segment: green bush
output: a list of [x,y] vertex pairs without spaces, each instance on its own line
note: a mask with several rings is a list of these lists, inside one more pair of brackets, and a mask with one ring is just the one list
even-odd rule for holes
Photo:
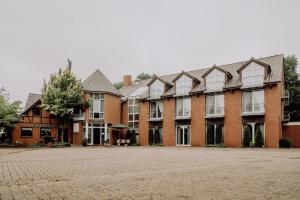
[[131,139],[131,131],[129,130],[127,130],[126,137],[126,139]]
[[82,146],[87,146],[88,140],[86,137],[83,137],[81,142]]
[[131,132],[130,136],[131,134],[131,139],[130,140],[132,144],[136,144],[136,133],[134,128],[133,130],[132,128]]
[[149,145],[153,145],[154,135],[153,133],[153,129],[149,129],[148,137],[148,141]]
[[160,134],[159,129],[155,129],[154,133],[155,143],[156,144],[160,144],[161,143],[160,138]]
[[262,133],[259,126],[258,128],[257,126],[256,130],[255,139],[255,147],[263,147],[264,143],[264,141]]
[[249,147],[252,148],[256,147],[255,144],[255,142],[250,142]]
[[292,145],[292,141],[288,138],[283,138],[279,140],[279,144],[280,148],[290,148]]
[[54,141],[52,136],[48,135],[44,136],[44,144],[48,145],[46,144],[50,143],[53,143]]
[[246,147],[249,147],[250,146],[251,138],[251,132],[249,127],[247,126],[245,126],[244,131],[243,145]]

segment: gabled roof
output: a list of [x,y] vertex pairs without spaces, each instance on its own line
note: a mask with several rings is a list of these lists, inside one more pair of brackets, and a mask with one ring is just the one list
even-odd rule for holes
[[197,78],[188,73],[188,72],[183,71],[177,75],[172,81],[172,82],[176,82],[176,80],[180,78],[183,74],[187,76],[193,80],[197,83],[200,83],[200,80]]
[[40,101],[41,95],[42,94],[37,94],[29,93],[24,109],[22,112],[23,113],[27,112],[29,109],[33,107],[36,103]]
[[254,62],[266,68],[267,70],[267,72],[271,72],[271,68],[270,65],[259,60],[257,60],[252,57],[252,58],[243,64],[237,71],[239,73],[241,73],[239,72],[251,63]]
[[168,82],[164,80],[156,75],[154,75],[152,79],[147,85],[148,86],[149,86],[154,82],[157,80],[160,80],[162,82],[166,85],[170,87],[173,87],[171,86],[173,85]]
[[95,72],[90,75],[87,79],[82,82],[83,87],[83,91],[94,92],[98,92],[109,93],[118,96],[122,96],[121,94],[113,85],[98,68]]
[[216,69],[224,73],[230,78],[232,78],[232,74],[230,72],[223,69],[215,65],[214,65],[202,75],[202,78],[204,78],[211,72],[215,69]]

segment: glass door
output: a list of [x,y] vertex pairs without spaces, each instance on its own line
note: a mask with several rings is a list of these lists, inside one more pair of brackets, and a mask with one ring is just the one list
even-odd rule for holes
[[179,146],[190,146],[191,144],[191,137],[190,133],[191,135],[190,126],[188,125],[185,125],[181,126],[177,126],[176,131],[176,145]]

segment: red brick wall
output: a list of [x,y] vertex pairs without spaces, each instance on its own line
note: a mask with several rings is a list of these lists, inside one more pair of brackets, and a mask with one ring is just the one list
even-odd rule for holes
[[195,95],[191,97],[191,107],[192,111],[191,115],[191,145],[194,146],[201,146],[205,145],[205,99],[205,95],[201,95],[197,97],[196,95]]
[[300,147],[300,124],[298,125],[287,125],[283,126],[283,138],[289,138],[292,142],[292,146],[295,147]]
[[104,122],[106,123],[110,123],[115,124],[120,123],[121,119],[121,100],[119,96],[112,96],[114,95],[105,94],[104,97]]
[[[121,123],[127,126],[128,126],[128,102],[125,102],[121,104]],[[122,134],[125,135],[127,131],[127,129],[123,129],[125,130],[122,130]]]
[[233,92],[229,91],[225,92],[224,97],[224,110],[225,114],[224,125],[224,142],[226,146],[233,147],[241,147],[242,145],[242,125],[241,110],[242,98],[241,94],[242,94],[240,90],[234,90]]
[[139,124],[139,136],[140,144],[143,145],[148,145],[148,138],[149,124],[148,120],[149,112],[149,101],[140,101],[140,107]]
[[265,97],[265,147],[272,148],[278,148],[279,146],[279,139],[281,138],[282,124],[282,104],[281,100],[282,94],[282,87],[281,83],[278,83],[278,84],[271,87],[265,87],[264,93]]
[[164,99],[163,104],[163,126],[163,142],[165,146],[174,146],[176,145],[175,140],[176,131],[175,130],[175,122],[174,118],[175,108],[175,98],[171,98],[169,99]]

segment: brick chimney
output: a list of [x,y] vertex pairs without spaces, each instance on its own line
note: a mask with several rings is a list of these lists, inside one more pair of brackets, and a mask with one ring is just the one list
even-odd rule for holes
[[132,85],[132,79],[131,75],[124,75],[123,78],[123,86],[126,86],[124,87]]

